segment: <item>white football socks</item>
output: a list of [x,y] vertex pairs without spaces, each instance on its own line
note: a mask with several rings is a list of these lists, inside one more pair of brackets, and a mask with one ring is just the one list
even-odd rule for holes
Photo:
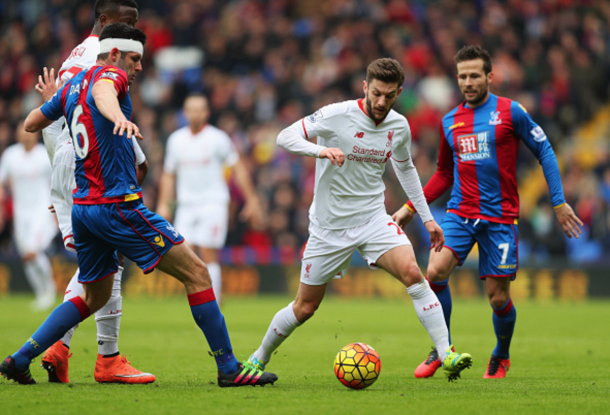
[[272,354],[295,329],[302,324],[298,322],[293,310],[294,300],[286,307],[277,312],[272,321],[264,337],[261,345],[258,350],[252,356],[266,365],[269,361]]
[[49,258],[44,254],[38,253],[35,258],[29,261],[24,264],[24,272],[29,283],[35,295],[37,303],[37,307],[42,310],[52,307],[55,300],[56,285],[52,275],[52,270]]
[[205,264],[208,265],[207,266],[212,283],[213,292],[214,292],[217,302],[220,308],[222,296],[222,281],[221,268],[219,264],[215,262]]
[[114,280],[111,297],[103,307],[95,313],[95,317],[97,328],[98,353],[102,355],[109,355],[119,353],[118,341],[122,311],[121,283],[123,268],[119,266],[118,271],[114,276]]
[[[98,354],[107,355],[118,353],[118,340],[122,310],[121,283],[123,268],[119,267],[118,271],[115,275],[111,297],[103,307],[95,313],[95,317],[97,328]],[[79,269],[77,269],[66,289],[64,298],[64,302],[81,295],[84,291],[82,283],[78,283]],[[69,347],[75,330],[79,324],[69,329],[61,340],[65,345]]]
[[424,279],[425,280],[407,287],[407,291],[412,299],[417,316],[433,341],[440,358],[442,362],[449,348],[448,331],[444,317],[442,307],[438,299],[430,287],[428,281]]

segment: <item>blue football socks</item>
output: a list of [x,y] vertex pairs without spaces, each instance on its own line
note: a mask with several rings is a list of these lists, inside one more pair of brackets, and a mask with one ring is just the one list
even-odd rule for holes
[[232,374],[238,370],[238,362],[233,353],[224,317],[220,311],[213,292],[212,288],[188,295],[189,302],[194,319],[197,324],[203,332],[206,338],[214,356],[219,370],[227,374]]
[[63,337],[67,331],[85,319],[90,315],[89,309],[81,297],[76,297],[68,301],[64,302],[55,309],[38,329],[18,351],[12,355],[15,360],[16,366],[21,369],[26,369],[30,364],[33,359],[41,354],[52,345]]
[[516,319],[516,310],[510,298],[499,310],[492,307],[494,312],[493,317],[493,323],[495,332],[497,339],[497,344],[493,352],[493,356],[505,359],[509,359],[509,350],[514,330]]

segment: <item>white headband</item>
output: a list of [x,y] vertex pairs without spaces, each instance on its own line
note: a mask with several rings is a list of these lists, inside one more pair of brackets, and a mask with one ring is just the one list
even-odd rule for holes
[[115,48],[123,52],[136,52],[143,56],[143,46],[141,42],[134,40],[130,39],[116,38],[107,38],[100,41],[100,54],[111,52]]

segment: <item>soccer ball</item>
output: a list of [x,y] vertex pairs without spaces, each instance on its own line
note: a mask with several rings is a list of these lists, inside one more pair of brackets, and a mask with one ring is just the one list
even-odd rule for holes
[[380,373],[381,367],[381,362],[378,353],[370,346],[363,343],[352,343],[342,348],[335,358],[334,367],[335,374],[338,380],[344,385],[353,389],[363,389],[373,384],[377,379]]

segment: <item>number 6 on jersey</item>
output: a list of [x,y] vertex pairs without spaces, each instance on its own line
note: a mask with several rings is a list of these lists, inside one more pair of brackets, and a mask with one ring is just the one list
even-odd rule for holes
[[[71,128],[72,137],[76,154],[80,159],[84,159],[87,157],[89,149],[89,139],[85,124],[78,122],[79,118],[83,113],[82,103],[81,105],[76,106],[72,117]],[[81,144],[81,140],[79,140],[79,133],[82,138],[82,147]]]

